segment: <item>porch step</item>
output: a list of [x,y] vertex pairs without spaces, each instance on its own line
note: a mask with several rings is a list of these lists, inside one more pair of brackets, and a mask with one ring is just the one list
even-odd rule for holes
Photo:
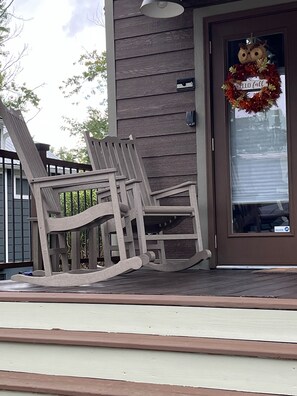
[[[66,376],[58,376],[11,372],[0,371],[0,396],[2,391],[18,392],[18,394],[31,395],[42,395],[85,396],[157,396],[262,396],[265,394],[245,392],[229,391],[214,389],[173,386],[171,385],[158,385],[143,383],[135,383],[120,381],[103,380],[91,378],[78,378]],[[269,394],[264,395],[269,396]]]
[[2,293],[0,295],[0,324],[1,328],[38,329],[48,330],[55,329],[74,331],[86,331],[173,336],[265,341],[297,343],[297,300],[253,298],[206,297],[109,295],[91,295],[79,293]]
[[[82,293],[34,293],[24,292],[0,292],[0,370],[10,375],[16,386],[21,375],[36,375],[54,384],[56,379],[59,393],[36,388],[43,395],[66,394],[58,387],[70,378],[74,381],[102,381],[102,395],[106,395],[104,386],[112,386],[111,395],[118,395],[123,381],[129,395],[151,395],[160,386],[160,391],[183,395],[223,395],[260,394],[297,395],[296,373],[297,369],[297,300],[262,298],[237,298],[202,296],[155,296],[133,295],[106,295]],[[11,396],[26,394],[17,388],[10,391]]]
[[186,337],[124,334],[55,330],[0,329],[0,356],[6,359],[0,359],[0,371],[13,372],[84,378],[94,378],[100,380],[115,380],[141,384],[170,385],[181,387],[232,391],[287,395],[297,395],[296,371],[297,367],[297,345],[292,343],[284,343]]

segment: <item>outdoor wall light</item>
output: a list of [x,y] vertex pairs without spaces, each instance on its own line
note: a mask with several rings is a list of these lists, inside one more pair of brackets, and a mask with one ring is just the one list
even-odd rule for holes
[[185,78],[181,79],[177,79],[177,92],[182,92],[195,90],[195,78]]
[[184,8],[182,5],[182,0],[159,1],[155,0],[143,0],[142,4],[140,8],[141,11],[144,15],[155,18],[168,18],[178,16],[184,12]]

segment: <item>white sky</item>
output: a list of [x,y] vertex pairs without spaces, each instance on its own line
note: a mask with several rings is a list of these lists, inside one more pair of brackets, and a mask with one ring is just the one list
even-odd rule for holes
[[35,118],[30,119],[36,114],[36,110],[25,113],[25,118],[29,120],[28,127],[36,142],[47,143],[56,148],[63,146],[70,148],[76,146],[75,138],[70,138],[68,133],[59,129],[63,123],[62,116],[68,116],[83,120],[87,103],[82,97],[80,106],[71,106],[71,99],[65,99],[59,89],[62,81],[77,73],[78,69],[73,66],[85,49],[91,51],[96,49],[100,52],[105,49],[105,29],[97,25],[93,22],[98,12],[102,7],[103,0],[15,0],[13,4],[14,14],[25,19],[20,36],[8,42],[7,49],[12,53],[17,54],[26,43],[28,47],[27,55],[21,60],[22,71],[18,74],[17,79],[20,83],[25,82],[29,89],[45,84],[36,91],[41,100],[40,106],[41,110]]

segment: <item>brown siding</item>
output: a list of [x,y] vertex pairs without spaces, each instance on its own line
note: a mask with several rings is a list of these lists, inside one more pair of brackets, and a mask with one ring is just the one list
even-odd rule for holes
[[[138,36],[140,31],[144,34],[150,34],[171,31],[173,27],[172,20],[170,19],[164,19],[161,24],[157,23],[155,19],[146,17],[138,14],[138,18],[128,18],[127,16],[122,19],[115,19],[115,39],[125,38]],[[192,28],[193,25],[192,20],[192,12],[184,12],[179,18],[175,18],[174,23],[174,28],[175,30],[188,28]],[[135,8],[135,1],[133,6]]]
[[136,132],[137,136],[146,136],[142,131],[149,131],[149,135],[146,137],[150,140],[152,136],[168,136],[174,134],[183,134],[184,136],[188,133],[190,133],[189,128],[186,126],[184,118],[179,115],[181,114],[170,114],[168,115],[153,116],[154,123],[151,122],[151,117],[142,118],[140,123],[139,119],[126,119],[118,120],[118,127],[121,136],[129,136],[131,131]]
[[176,93],[176,85],[171,83],[177,79],[190,77],[192,75],[192,71],[179,72],[175,72],[166,74],[159,74],[134,78],[119,80],[117,82],[118,99],[125,99],[138,97]]
[[193,29],[182,29],[178,30],[151,34],[124,39],[117,40],[115,43],[115,48],[117,56],[117,59],[125,59],[134,57],[145,56],[149,54],[154,54],[182,50],[192,48]]
[[194,56],[193,49],[188,49],[186,50],[181,50],[178,54],[174,52],[165,53],[150,55],[143,57],[137,57],[130,59],[116,60],[116,80],[124,79],[128,78],[149,76],[167,74],[171,72],[182,72],[187,70],[192,78],[193,72],[193,57]]
[[193,24],[192,9],[187,9],[180,17],[161,20],[146,17],[139,12],[141,0],[114,0],[115,57],[116,67],[116,87],[118,135],[125,138],[131,134],[138,138],[139,145],[153,190],[167,187],[171,185],[189,180],[196,180],[197,175],[196,162],[195,128],[188,127],[185,122],[185,113],[195,109],[195,101],[194,92],[176,92],[176,81],[181,78],[194,77]]

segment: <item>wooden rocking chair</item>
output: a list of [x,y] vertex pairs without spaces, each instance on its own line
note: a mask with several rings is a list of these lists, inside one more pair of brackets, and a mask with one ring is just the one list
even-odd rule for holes
[[[86,132],[85,137],[90,160],[93,170],[103,170],[111,166],[118,169],[118,175],[123,175],[129,180],[126,184],[133,223],[133,230],[137,229],[138,248],[141,254],[147,253],[152,257],[157,257],[145,266],[161,271],[180,271],[194,266],[200,262],[211,257],[211,252],[203,248],[195,182],[185,182],[179,185],[159,191],[152,192],[148,180],[142,159],[138,153],[135,140],[131,139],[121,140],[115,137],[107,137],[101,140],[95,139]],[[165,242],[172,240],[193,240],[195,245],[195,253],[192,257],[185,259],[170,259],[166,257]],[[161,199],[175,196],[182,193],[188,193],[189,201],[189,206],[164,206],[160,204]],[[179,223],[186,219],[192,219],[192,233],[188,234],[174,233],[163,233],[169,229],[174,230]],[[108,234],[112,227],[108,221],[103,227],[103,233]],[[128,193],[132,188],[133,194]],[[108,250],[109,246],[104,248]]]
[[[36,202],[37,219],[44,269],[43,276],[30,276],[19,274],[12,277],[14,281],[24,282],[38,285],[59,287],[85,285],[101,281],[133,269],[137,269],[141,267],[145,258],[136,257],[135,252],[127,202],[125,196],[125,186],[121,188],[122,202],[118,198],[119,185],[124,183],[124,178],[115,178],[116,169],[107,169],[67,175],[48,176],[44,165],[27,127],[20,112],[8,109],[0,100],[0,115],[8,131],[17,153]],[[73,231],[77,232],[84,229],[90,229],[103,223],[113,218],[118,242],[118,249],[121,260],[113,266],[94,271],[85,270],[69,271],[65,237],[66,231]],[[74,191],[103,188],[110,189],[111,201],[94,205],[82,212],[72,216],[62,216],[59,194],[68,191]],[[53,258],[55,254],[62,258],[62,271],[57,273],[53,271]],[[127,254],[123,227],[131,231],[129,247],[129,253],[131,257],[127,258]],[[49,236],[52,234],[56,235],[58,244],[54,250],[49,247]],[[92,268],[98,268],[96,263]]]

